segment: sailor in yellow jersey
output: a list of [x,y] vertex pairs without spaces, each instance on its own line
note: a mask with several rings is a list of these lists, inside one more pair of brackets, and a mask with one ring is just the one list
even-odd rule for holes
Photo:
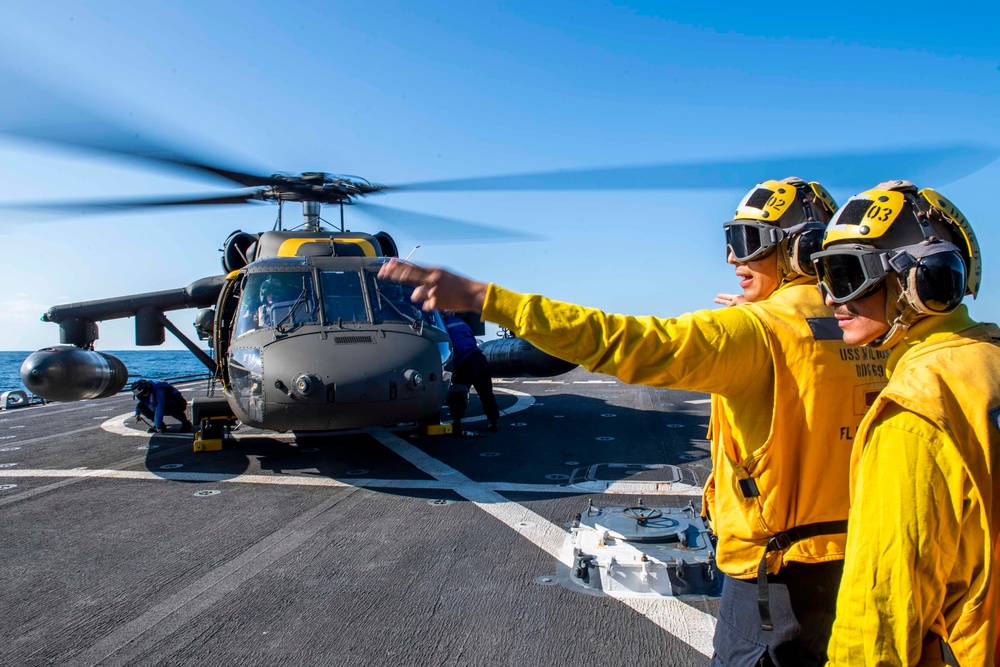
[[848,506],[847,477],[852,439],[865,411],[884,384],[883,359],[842,343],[840,330],[816,288],[810,258],[836,205],[821,185],[791,178],[761,183],[743,198],[733,221],[725,223],[729,262],[735,265],[747,303],[738,307],[699,311],[671,319],[614,315],[533,295],[517,294],[495,285],[472,281],[448,272],[390,259],[379,276],[418,286],[413,298],[426,308],[480,311],[483,317],[515,332],[546,352],[630,383],[713,393],[711,428],[713,475],[706,486],[705,501],[718,541],[717,565],[726,575],[712,665],[739,667],[754,665],[823,665],[843,559]]
[[1000,461],[1000,328],[972,321],[962,299],[977,294],[981,279],[980,251],[972,228],[958,209],[940,194],[905,181],[889,181],[850,199],[828,226],[823,251],[814,255],[826,301],[835,311],[846,341],[890,352],[885,364],[889,382],[859,427],[851,462],[851,505],[844,575],[829,652],[830,665],[849,667],[872,665],[956,665],[978,667],[996,664],[998,586],[997,555],[1000,488],[994,486],[995,467]]

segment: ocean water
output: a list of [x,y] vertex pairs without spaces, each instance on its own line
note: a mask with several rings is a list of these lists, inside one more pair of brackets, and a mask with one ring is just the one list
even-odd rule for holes
[[[208,372],[204,365],[188,350],[133,350],[119,351],[99,350],[118,358],[125,364],[129,372],[130,382],[139,378],[169,380],[191,376],[206,377]],[[26,390],[20,378],[20,369],[22,362],[32,353],[28,351],[0,351],[0,392],[11,390]]]

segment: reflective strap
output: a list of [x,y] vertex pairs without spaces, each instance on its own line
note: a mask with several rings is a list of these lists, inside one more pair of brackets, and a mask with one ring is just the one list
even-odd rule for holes
[[776,534],[769,539],[758,568],[757,580],[758,586],[758,606],[761,623],[761,630],[766,631],[773,631],[773,624],[771,618],[769,604],[769,592],[767,574],[767,555],[771,552],[785,550],[798,541],[821,535],[847,533],[847,520],[836,521],[819,522],[796,527],[782,533]]

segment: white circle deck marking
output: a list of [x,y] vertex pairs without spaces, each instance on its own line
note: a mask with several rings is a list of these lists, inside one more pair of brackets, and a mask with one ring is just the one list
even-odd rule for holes
[[[134,412],[127,412],[109,418],[100,425],[103,430],[112,434],[130,437],[149,437],[150,434],[128,427],[124,422],[134,417]],[[527,393],[507,388],[497,387],[494,391],[514,396],[516,400],[514,405],[501,411],[501,415],[510,415],[524,410],[535,404],[535,398]],[[243,437],[253,438],[268,437],[274,439],[295,441],[295,436],[291,434],[265,431],[261,433],[241,434],[234,431],[228,436],[237,441]],[[487,418],[484,414],[470,417],[464,417],[463,422],[485,421]],[[191,437],[190,434],[169,433],[160,435],[162,437]],[[0,436],[1,439],[16,436]]]
[[595,438],[595,439],[599,441],[613,441],[615,437],[605,436],[599,436]]
[[10,463],[4,463],[0,464],[0,468],[9,468],[14,467],[18,465],[18,463],[14,462]]
[[22,448],[19,446],[14,446],[10,447],[6,447],[0,448],[0,452],[7,452],[20,450]]
[[193,496],[198,497],[207,497],[217,495],[222,492],[219,490],[201,490],[194,493]]

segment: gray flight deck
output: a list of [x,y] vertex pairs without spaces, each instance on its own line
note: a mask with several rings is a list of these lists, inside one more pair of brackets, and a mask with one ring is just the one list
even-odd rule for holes
[[[601,596],[567,582],[564,548],[574,516],[594,505],[667,507],[701,504],[697,489],[709,472],[707,395],[634,386],[579,370],[550,380],[497,380],[501,431],[480,437],[420,436],[405,427],[347,434],[277,434],[240,429],[224,451],[193,454],[190,434],[148,435],[133,423],[131,397],[24,407],[0,413],[0,665],[515,665],[520,666],[707,665],[718,602],[714,597]],[[679,466],[685,483],[656,483],[654,463]],[[641,471],[608,486],[599,470]],[[189,400],[206,389],[202,383],[181,386]],[[473,394],[469,416],[482,415]],[[465,427],[484,429],[481,417]],[[644,469],[599,464],[643,464]]]

